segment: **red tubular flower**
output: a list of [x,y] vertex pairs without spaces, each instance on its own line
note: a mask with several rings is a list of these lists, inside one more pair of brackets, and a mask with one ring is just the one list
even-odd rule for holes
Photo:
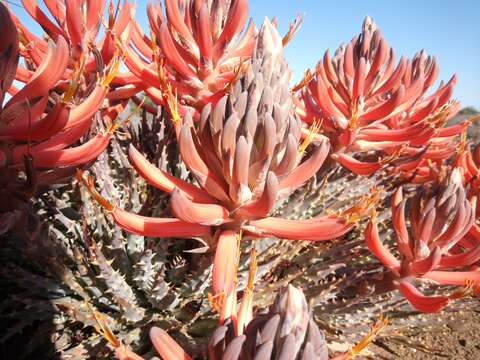
[[227,230],[220,233],[217,242],[217,249],[214,261],[214,270],[221,269],[231,271],[216,271],[213,275],[212,285],[214,293],[218,294],[222,292],[229,295],[233,289],[235,277],[236,277],[236,267],[228,266],[231,264],[236,264],[238,261],[237,256],[238,248],[237,244],[238,240],[238,234],[231,230]]
[[[62,96],[62,78],[68,71],[70,52],[67,41],[61,34],[55,34],[55,41],[44,42],[45,47],[39,46],[36,59],[23,58],[31,70],[25,80],[25,85],[21,89],[10,92],[15,94],[3,105],[5,94],[11,88],[18,64],[19,50],[19,40],[23,35],[18,36],[13,18],[4,5],[0,3],[0,16],[3,32],[0,47],[1,92],[0,115],[0,165],[2,169],[1,186],[2,199],[7,199],[1,211],[10,211],[25,207],[24,202],[34,195],[37,185],[51,183],[71,172],[71,167],[93,160],[105,149],[113,131],[101,134],[74,148],[69,148],[73,143],[80,139],[90,126],[91,119],[67,131],[67,125],[72,114],[72,105],[66,102],[72,98],[68,92]],[[39,170],[52,168],[64,167],[50,171],[45,175]],[[20,174],[21,169],[27,177],[25,181]],[[92,114],[98,111],[98,106]]]
[[177,344],[175,340],[170,337],[164,330],[159,328],[153,327],[150,331],[150,338],[155,348],[164,360],[188,360],[192,358]]
[[[405,163],[408,157],[415,157],[427,144],[430,148],[419,157],[428,160],[449,158],[455,149],[454,136],[459,135],[466,124],[442,129],[448,119],[454,116],[458,110],[458,103],[449,101],[456,81],[455,75],[448,83],[443,84],[431,95],[425,95],[438,76],[438,66],[434,58],[422,52],[416,54],[412,60],[403,58],[395,66],[395,52],[388,44],[371,18],[367,17],[364,22],[362,32],[349,43],[339,48],[332,59],[327,51],[322,61],[318,63],[315,75],[308,73],[303,83],[304,87],[299,97],[299,113],[306,124],[312,124],[315,119],[322,119],[322,130],[330,139],[337,150],[359,152],[376,152],[379,158],[387,157],[388,161],[382,159],[374,162],[356,159],[346,154],[341,154],[336,158],[339,163],[358,175],[368,175],[388,165],[394,159],[389,156],[406,155],[401,163]],[[436,153],[436,148],[443,151]]]
[[371,251],[393,275],[393,283],[409,301],[416,308],[421,311],[432,312],[437,311],[447,305],[455,296],[442,295],[433,297],[425,296],[418,291],[412,283],[413,279],[420,281],[430,280],[440,284],[451,285],[464,285],[469,282],[480,283],[480,273],[476,271],[452,271],[464,269],[480,259],[480,236],[474,246],[465,243],[465,238],[471,230],[475,220],[476,198],[469,200],[465,189],[462,184],[462,176],[459,168],[455,168],[450,175],[437,185],[433,184],[424,185],[417,195],[410,201],[410,225],[408,229],[405,217],[405,209],[408,201],[403,198],[402,189],[397,190],[392,199],[392,222],[397,238],[397,249],[400,256],[399,260],[382,242],[378,234],[376,219],[374,215],[365,231],[366,244]]
[[[462,169],[463,181],[465,186],[469,185],[469,195],[479,197],[480,181],[479,175],[480,173],[480,145],[477,144],[472,151],[471,145],[467,141],[467,135],[464,131],[462,139],[452,160],[452,166],[457,167]],[[469,119],[469,121],[474,121],[479,116]],[[477,215],[480,214],[480,209],[477,208]]]
[[207,104],[202,110],[198,121],[194,123],[188,111],[178,129],[178,145],[183,162],[196,180],[196,184],[187,183],[157,168],[131,146],[129,153],[131,163],[150,184],[171,194],[170,207],[175,218],[160,219],[144,217],[126,212],[112,205],[96,193],[91,182],[83,178],[93,195],[112,215],[117,224],[126,230],[144,235],[162,237],[171,236],[178,237],[203,236],[216,250],[213,271],[213,293],[232,305],[222,306],[229,315],[236,305],[236,291],[232,292],[237,264],[237,238],[244,230],[246,235],[255,237],[272,236],[281,238],[316,241],[330,240],[342,236],[353,228],[352,214],[363,210],[352,210],[337,216],[320,216],[307,220],[290,220],[268,217],[277,200],[302,185],[320,169],[329,151],[329,142],[324,136],[316,137],[319,141],[310,143],[311,139],[302,142],[300,135],[300,123],[295,114],[288,87],[290,73],[282,56],[282,39],[270,22],[266,21],[260,32],[256,54],[251,66],[234,85],[230,94],[221,98],[215,105]]
[[328,240],[340,237],[350,231],[355,226],[347,218],[334,216],[325,216],[306,220],[291,220],[278,218],[268,217],[260,220],[250,221],[246,229],[250,233],[265,237],[270,236],[288,239],[300,239],[314,241]]
[[[256,38],[256,30],[251,20],[244,32],[248,16],[248,0],[218,1],[193,1],[165,0],[165,17],[160,3],[148,5],[147,12],[153,39],[148,39],[136,24],[132,29],[132,44],[136,51],[128,51],[126,63],[130,70],[143,81],[146,87],[165,87],[159,81],[171,83],[183,103],[201,109],[205,104],[217,100],[224,95],[229,84],[238,76],[237,69],[252,56]],[[166,67],[166,78],[159,78],[159,67]],[[159,104],[163,104],[165,99],[159,98]]]
[[146,236],[159,237],[184,237],[188,238],[198,236],[204,236],[209,234],[209,227],[193,223],[188,223],[175,218],[155,218],[137,215],[125,211],[112,204],[98,193],[94,187],[93,180],[87,176],[80,170],[77,171],[77,179],[85,184],[91,196],[103,207],[111,214],[117,224],[126,230],[130,232]]
[[[0,140],[14,143],[9,148],[9,153],[3,156],[8,159],[9,166],[17,168],[22,166],[24,156],[28,155],[33,161],[33,166],[43,169],[54,167],[70,167],[86,163],[94,159],[107,147],[113,131],[111,130],[93,137],[80,146],[69,148],[86,134],[92,125],[93,117],[106,105],[108,116],[104,119],[112,119],[110,110],[120,103],[122,109],[125,104],[121,102],[106,104],[105,100],[110,89],[110,85],[117,75],[120,61],[120,57],[116,43],[128,42],[132,6],[127,2],[119,9],[115,17],[112,4],[109,12],[108,27],[102,39],[96,44],[104,8],[104,1],[69,0],[63,1],[45,1],[46,7],[52,16],[47,16],[35,1],[25,0],[24,5],[28,13],[40,24],[55,43],[38,37],[29,32],[17,18],[13,18],[19,30],[20,54],[24,59],[24,66],[13,70],[18,80],[26,84],[19,90],[10,91],[15,94],[7,103],[0,115]],[[2,83],[10,87],[11,81]]]
[[[64,38],[67,42],[70,52],[69,62],[67,68],[62,74],[63,81],[56,84],[55,91],[67,92],[66,97],[70,102],[74,98],[87,98],[98,75],[104,71],[105,66],[113,66],[113,63],[118,61],[118,48],[129,42],[131,31],[131,22],[133,15],[133,7],[127,0],[115,10],[111,1],[108,10],[107,26],[103,34],[100,30],[105,9],[105,1],[73,0],[54,1],[48,0],[44,1],[50,15],[45,14],[35,1],[23,0],[24,6],[33,19],[39,23],[51,38],[56,41],[60,38]],[[38,67],[42,59],[46,56],[47,48],[47,42],[31,33],[19,20],[15,19],[21,35],[22,53],[25,59],[26,68],[19,67],[16,76],[16,80],[27,83],[32,75],[31,68]],[[131,74],[117,74],[118,69],[112,75],[107,84],[112,90],[127,83],[132,84],[132,79],[137,79]],[[112,101],[128,99],[131,92],[123,92],[119,90],[111,97]],[[107,96],[106,92],[101,100]]]
[[[87,72],[93,72],[98,68],[95,64],[98,60],[90,49],[97,48],[105,64],[109,63],[114,56],[115,48],[114,43],[115,39],[122,41],[128,41],[130,31],[129,27],[133,9],[132,5],[126,0],[114,15],[113,3],[110,3],[109,11],[108,26],[102,37],[97,42],[96,38],[99,33],[105,5],[105,1],[71,0],[56,1],[44,0],[45,4],[55,22],[39,7],[36,1],[30,0],[22,0],[24,6],[29,14],[45,31],[55,42],[59,36],[64,37],[68,41],[74,61],[83,56],[86,60],[85,65]],[[34,41],[40,48],[33,50],[45,51],[45,42],[32,34],[17,20],[19,26],[27,41]]]

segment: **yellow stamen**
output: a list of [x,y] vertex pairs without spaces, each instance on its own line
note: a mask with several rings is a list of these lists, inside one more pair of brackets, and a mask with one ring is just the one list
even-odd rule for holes
[[456,108],[457,102],[455,101],[451,101],[441,107],[438,111],[431,115],[426,118],[426,119],[430,124],[436,128],[438,128],[443,127],[446,123],[448,118],[451,113],[452,108]]
[[[214,309],[218,312],[222,312],[221,311],[225,303],[226,296],[223,291],[219,293],[214,295],[212,293],[208,293],[208,299],[211,306]],[[240,246],[240,242],[242,238],[243,234],[243,230],[241,228],[236,237],[237,243],[237,261],[233,284],[234,282],[233,291],[236,292],[238,281],[237,273],[240,261],[241,250]],[[256,272],[256,255],[255,253],[254,265],[250,264],[250,271],[252,268],[254,266]],[[249,283],[250,281],[250,272],[249,274]],[[252,288],[253,290],[253,285]]]
[[225,299],[225,295],[223,291],[215,295],[209,292],[208,295],[208,299],[211,306],[215,311],[220,312],[221,312],[221,310],[224,305]]
[[105,209],[109,212],[113,212],[115,210],[115,206],[106,199],[99,193],[95,187],[94,183],[93,178],[87,175],[81,170],[77,169],[76,177],[79,182],[83,184],[86,188],[89,194]]
[[66,103],[71,101],[75,95],[78,89],[79,85],[85,66],[86,60],[85,62],[85,57],[84,53],[82,53],[79,60],[75,65],[71,79],[68,86],[67,90],[64,94],[61,101]]
[[239,80],[242,75],[247,69],[249,65],[249,61],[247,60],[240,60],[240,63],[236,67],[234,71],[234,75],[232,79],[228,82],[224,89],[224,93],[229,93],[231,90],[234,84]]
[[307,69],[304,73],[304,75],[302,79],[296,84],[292,87],[291,92],[294,93],[295,93],[299,91],[306,86],[311,82],[315,75],[310,69]]
[[380,191],[374,186],[370,191],[370,193],[363,196],[361,198],[358,202],[349,208],[343,211],[338,215],[342,216],[347,217],[347,221],[352,223],[360,220],[363,216],[367,215],[374,216],[377,214],[375,209],[376,205],[380,199]]
[[160,53],[159,47],[157,44],[157,40],[156,36],[150,28],[150,44],[154,55],[154,59],[155,61],[158,60],[159,56],[159,51]]
[[240,265],[241,249],[241,242],[243,234],[243,229],[240,229],[238,234],[237,235],[236,239],[237,241],[237,252],[236,257],[237,261],[235,273],[234,282],[234,290],[232,291],[236,291],[236,289],[238,282],[238,269]]
[[314,140],[321,128],[322,122],[317,119],[315,119],[313,125],[310,126],[308,135],[306,136],[300,145],[298,149],[298,154],[303,154],[312,141],[314,141]]
[[24,47],[28,46],[29,42],[26,35],[25,34],[24,30],[20,27],[17,27],[18,37],[18,41],[19,39],[20,45],[26,46]]
[[466,150],[467,146],[467,129],[464,129],[464,131],[462,131],[462,133],[460,137],[460,141],[459,145],[457,149],[457,154],[464,154]]
[[450,300],[454,300],[466,297],[472,295],[476,286],[474,281],[473,281],[469,279],[465,280],[465,285],[448,296]]
[[106,87],[110,85],[111,82],[115,77],[118,74],[120,66],[122,62],[125,58],[127,53],[127,50],[124,45],[116,36],[115,39],[115,52],[113,57],[108,66],[106,73],[101,82],[102,86]]
[[248,291],[253,292],[255,280],[256,273],[258,268],[257,261],[257,254],[256,249],[254,245],[252,245],[252,248],[250,258],[249,273],[247,286],[246,291]]
[[115,348],[121,347],[121,343],[113,333],[113,332],[108,325],[106,317],[101,313],[93,309],[92,308],[94,317],[97,323],[98,327],[95,327],[97,331],[98,332]]
[[349,125],[350,130],[351,129],[356,129],[359,127],[359,123],[358,118],[359,120],[358,111],[358,102],[356,99],[353,103],[352,108],[352,113]]
[[390,163],[394,160],[398,158],[405,150],[408,146],[409,145],[403,144],[400,148],[394,151],[391,155],[387,156],[380,160],[381,164],[386,165]]
[[167,106],[167,108],[171,116],[173,122],[178,125],[182,124],[182,119],[178,110],[178,101],[177,92],[173,87],[169,81],[164,66],[163,59],[160,58],[158,52],[155,56],[158,67],[158,76],[160,84],[160,89],[162,92],[162,96]]
[[167,93],[167,104],[171,114],[173,122],[177,124],[181,124],[182,123],[182,119],[179,113],[178,108],[178,98],[176,89],[175,92],[174,96],[173,93],[170,83],[168,87],[169,91]]
[[282,44],[284,48],[289,42],[290,42],[301,26],[304,20],[304,16],[299,14],[297,14],[297,15],[292,23],[290,23],[288,32],[285,35],[282,40]]
[[378,335],[381,330],[388,325],[388,319],[381,314],[380,318],[372,327],[369,333],[364,337],[351,349],[347,355],[349,360],[356,356],[360,354],[360,352],[368,346]]
[[101,85],[107,88],[118,73],[122,60],[123,56],[114,56],[114,58],[112,59],[105,75],[101,82]]

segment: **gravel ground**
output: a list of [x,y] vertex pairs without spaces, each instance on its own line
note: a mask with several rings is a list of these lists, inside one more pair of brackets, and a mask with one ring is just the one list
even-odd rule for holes
[[[427,348],[432,350],[431,354],[401,345],[389,340],[385,342],[385,348],[373,345],[370,349],[376,353],[376,355],[367,359],[390,360],[396,359],[423,360],[480,360],[480,312],[470,311],[454,314],[439,314],[445,317],[445,326],[441,329],[429,332],[424,332],[412,337],[412,340],[420,343]],[[437,313],[428,316],[439,316]],[[388,351],[384,349],[388,347]]]

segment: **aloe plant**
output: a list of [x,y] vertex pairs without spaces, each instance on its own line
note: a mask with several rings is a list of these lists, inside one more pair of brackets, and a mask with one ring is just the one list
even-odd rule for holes
[[[297,85],[290,85],[292,75],[282,51],[302,23],[298,17],[282,38],[275,22],[266,19],[258,30],[248,19],[247,0],[201,1],[170,0],[147,6],[151,37],[134,19],[134,7],[127,1],[117,4],[86,0],[44,1],[44,6],[25,0],[24,7],[45,32],[45,37],[35,35],[0,3],[0,18],[4,35],[0,43],[0,168],[1,287],[8,296],[1,306],[1,340],[11,358],[35,357],[75,359],[98,358],[141,359],[159,354],[165,359],[196,357],[349,359],[357,355],[385,328],[375,341],[382,343],[393,333],[398,341],[413,342],[401,333],[410,327],[417,328],[426,320],[419,312],[453,311],[471,306],[470,295],[478,294],[480,249],[477,216],[479,151],[464,136],[472,119],[446,127],[460,104],[451,98],[456,77],[426,96],[440,70],[434,58],[423,53],[395,62],[395,54],[371,18],[366,18],[360,34],[330,57],[328,51],[318,66]],[[388,327],[383,319],[370,329],[382,313],[391,319]]]

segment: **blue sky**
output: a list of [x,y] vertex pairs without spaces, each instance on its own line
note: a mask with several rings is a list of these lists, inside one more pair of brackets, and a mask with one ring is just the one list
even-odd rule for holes
[[[377,0],[354,0],[334,1],[312,0],[250,0],[250,13],[259,27],[265,16],[277,16],[282,34],[298,12],[306,16],[304,24],[286,50],[286,56],[295,74],[297,80],[306,68],[314,66],[328,47],[332,52],[343,42],[349,41],[360,29],[365,16],[369,15],[374,18],[390,45],[394,47],[398,56],[402,54],[410,57],[423,48],[430,54],[435,55],[440,66],[440,79],[448,80],[454,72],[458,75],[458,81],[454,96],[461,101],[463,106],[474,106],[480,109],[480,0],[405,0],[399,1]],[[136,17],[142,27],[146,28],[145,0],[137,0],[138,7]],[[16,14],[23,19],[28,18],[21,8],[12,7]]]

